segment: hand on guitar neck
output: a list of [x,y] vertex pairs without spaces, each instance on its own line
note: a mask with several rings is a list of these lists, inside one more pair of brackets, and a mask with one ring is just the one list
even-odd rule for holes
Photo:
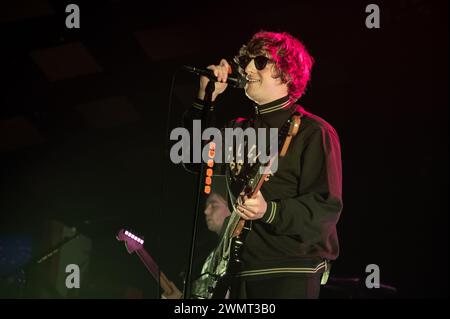
[[161,296],[162,299],[181,299],[183,298],[183,294],[173,282],[169,281],[167,283],[169,287],[172,290],[164,292]]
[[[261,219],[264,215],[267,209],[267,203],[264,198],[261,192],[258,190],[256,194],[249,198],[246,194],[243,198],[243,203],[238,205],[237,208],[239,214],[242,219],[247,220],[254,220]],[[240,194],[243,195],[245,194]]]

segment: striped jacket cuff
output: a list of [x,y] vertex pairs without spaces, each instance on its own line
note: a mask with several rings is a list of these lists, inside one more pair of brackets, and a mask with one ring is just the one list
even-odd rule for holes
[[[205,105],[204,101],[197,98],[193,103],[192,106],[194,109],[202,111],[203,110]],[[214,110],[214,103],[213,105],[212,103],[210,111]]]
[[280,206],[280,204],[275,202],[276,201],[268,201],[267,204],[267,209],[263,217],[262,216],[262,221],[266,223],[271,224],[273,223],[278,214]]

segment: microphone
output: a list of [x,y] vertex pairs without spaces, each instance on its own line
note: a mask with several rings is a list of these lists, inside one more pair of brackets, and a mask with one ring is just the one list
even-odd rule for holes
[[[243,76],[239,74],[230,74],[227,78],[227,79],[226,83],[235,88],[244,88],[247,82],[246,78]],[[213,71],[209,69],[204,69],[198,68],[191,66],[184,65],[182,68],[185,70],[198,75],[205,76],[212,80],[216,81],[217,77],[215,76]]]

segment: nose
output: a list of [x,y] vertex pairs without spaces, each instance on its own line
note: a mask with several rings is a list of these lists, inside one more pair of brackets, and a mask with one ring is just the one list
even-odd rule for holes
[[205,216],[206,215],[209,215],[211,210],[211,205],[209,205],[211,204],[207,205],[204,211]]
[[245,68],[245,73],[249,74],[250,72],[252,73],[256,71],[256,68],[254,63],[254,59],[251,59],[247,66]]

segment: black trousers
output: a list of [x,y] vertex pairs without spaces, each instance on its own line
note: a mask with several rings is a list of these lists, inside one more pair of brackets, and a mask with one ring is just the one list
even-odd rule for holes
[[262,278],[257,276],[253,277],[233,277],[230,292],[230,298],[233,299],[315,299],[319,298],[320,288],[321,274],[299,274],[297,275],[286,275],[269,278]]

